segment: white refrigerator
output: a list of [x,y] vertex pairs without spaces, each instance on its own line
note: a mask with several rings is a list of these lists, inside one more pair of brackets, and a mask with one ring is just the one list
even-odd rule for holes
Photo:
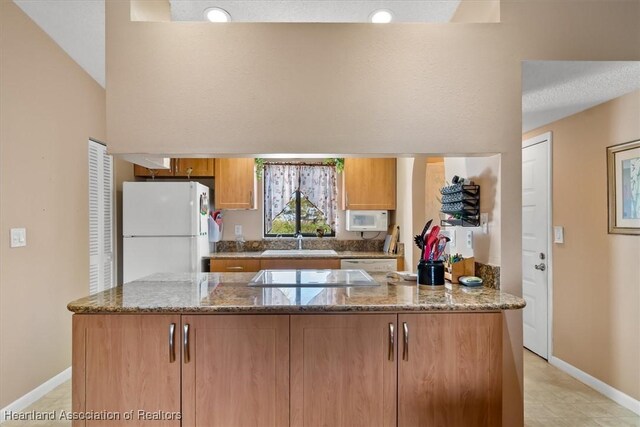
[[208,236],[209,188],[197,182],[173,182],[150,181],[146,182],[123,182],[123,281],[126,283],[154,273],[196,273],[202,271],[202,258],[208,255],[209,247]]

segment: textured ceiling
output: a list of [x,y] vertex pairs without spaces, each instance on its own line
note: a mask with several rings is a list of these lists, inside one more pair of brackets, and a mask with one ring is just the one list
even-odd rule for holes
[[40,27],[73,59],[102,86],[105,87],[105,9],[104,0],[13,0],[17,5]]
[[579,112],[630,92],[640,89],[640,61],[528,61],[523,63],[522,82],[523,133]]
[[386,9],[391,11],[394,17],[394,22],[449,22],[461,0],[388,0],[384,1],[368,0],[253,0],[170,0],[172,20],[177,21],[205,21],[204,12],[207,8],[218,7],[227,11],[234,22],[309,22],[360,23],[369,22],[369,17],[373,11],[380,9]]

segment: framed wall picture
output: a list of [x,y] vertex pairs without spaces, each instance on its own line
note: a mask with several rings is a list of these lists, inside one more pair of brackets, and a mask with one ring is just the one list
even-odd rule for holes
[[640,235],[640,140],[636,140],[625,143],[607,147],[608,201],[608,233]]

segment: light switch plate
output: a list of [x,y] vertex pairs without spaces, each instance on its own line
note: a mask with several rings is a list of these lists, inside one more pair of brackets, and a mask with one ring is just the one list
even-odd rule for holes
[[555,226],[553,227],[554,233],[554,243],[558,243],[560,244],[564,243],[564,227],[562,226]]
[[480,213],[480,225],[482,232],[482,233],[487,234],[488,232],[488,213]]
[[26,229],[24,228],[12,228],[11,231],[11,242],[10,246],[13,248],[22,247],[26,246]]

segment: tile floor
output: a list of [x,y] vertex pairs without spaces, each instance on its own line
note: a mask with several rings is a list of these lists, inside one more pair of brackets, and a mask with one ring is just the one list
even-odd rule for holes
[[[602,395],[557,369],[529,351],[524,350],[525,427],[564,427],[568,426],[583,427],[623,427],[627,426],[640,427],[640,417],[628,410],[618,405]],[[67,382],[58,387],[24,411],[43,411],[62,410],[71,411],[71,383]],[[68,421],[6,421],[1,427],[68,427],[72,424]]]
[[[32,411],[45,412],[56,411],[57,415],[61,410],[67,411],[71,411],[71,381],[67,381],[50,392],[42,398],[21,412],[27,412]],[[2,423],[0,427],[28,427],[70,427],[72,421],[60,420],[54,421],[7,421]],[[0,414],[1,422],[4,414]]]
[[640,427],[640,417],[634,413],[619,405],[549,364],[543,359],[525,349],[524,354],[525,427],[564,427],[568,426],[583,427],[623,427],[627,426]]

